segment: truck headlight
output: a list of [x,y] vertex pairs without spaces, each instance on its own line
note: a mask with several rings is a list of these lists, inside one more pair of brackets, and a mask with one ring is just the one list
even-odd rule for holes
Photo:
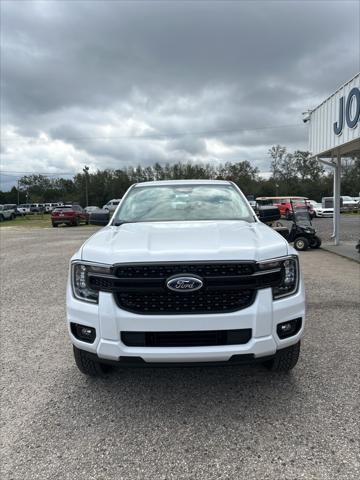
[[295,294],[298,288],[299,278],[299,271],[298,258],[295,256],[291,256],[281,261],[281,282],[278,287],[273,287],[273,298],[276,299]]
[[280,283],[276,287],[272,287],[273,293],[273,298],[276,299],[288,296],[296,293],[298,288],[299,278],[299,270],[298,257],[294,255],[278,259],[274,259],[259,263],[258,267],[260,271],[275,270],[280,270],[281,274],[281,278]]
[[110,274],[110,267],[106,265],[92,264],[85,262],[76,261],[71,264],[71,281],[72,289],[74,297],[80,300],[93,303],[98,303],[99,292],[90,288],[89,287],[88,277],[89,273]]

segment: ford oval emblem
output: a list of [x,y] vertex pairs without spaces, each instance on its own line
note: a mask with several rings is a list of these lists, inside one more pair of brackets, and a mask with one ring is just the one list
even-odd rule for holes
[[201,289],[203,285],[201,278],[189,276],[176,276],[168,279],[166,284],[169,289],[176,292],[183,292],[181,293],[192,292]]

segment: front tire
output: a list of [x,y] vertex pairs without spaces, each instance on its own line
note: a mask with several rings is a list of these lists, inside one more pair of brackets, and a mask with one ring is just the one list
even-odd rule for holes
[[94,377],[102,376],[110,370],[109,366],[96,361],[88,355],[88,353],[74,346],[73,347],[73,352],[76,365],[80,371],[82,373],[89,376]]
[[320,248],[322,242],[320,238],[318,236],[314,236],[310,241],[309,246],[311,247],[309,248],[315,249]]
[[286,373],[293,369],[296,365],[298,361],[300,353],[300,341],[297,343],[289,347],[282,349],[278,351],[273,359],[268,361],[263,364],[269,370],[273,372]]
[[294,248],[299,251],[304,251],[308,249],[309,245],[307,238],[303,237],[298,237],[294,242]]

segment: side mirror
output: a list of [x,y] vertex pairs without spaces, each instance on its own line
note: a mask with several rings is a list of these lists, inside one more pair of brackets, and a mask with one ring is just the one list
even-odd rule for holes
[[258,217],[261,222],[266,223],[268,224],[280,219],[281,217],[278,207],[272,206],[260,206],[262,207],[258,207]]
[[109,212],[102,210],[103,211],[95,212],[90,213],[89,222],[92,225],[97,225],[104,226],[108,224],[109,220]]

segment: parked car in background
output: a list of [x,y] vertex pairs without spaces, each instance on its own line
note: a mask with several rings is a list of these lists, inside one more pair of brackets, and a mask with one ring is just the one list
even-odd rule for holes
[[5,220],[11,220],[15,218],[15,213],[13,209],[8,208],[7,209],[5,205],[0,205],[0,222],[4,221]]
[[85,207],[85,209],[84,209],[86,213],[90,214],[94,212],[102,210],[99,207],[95,206],[87,206],[89,207]]
[[111,213],[112,213],[115,211],[121,200],[122,199],[113,199],[108,202],[108,203],[103,206],[103,210],[105,210]]
[[33,203],[35,204],[30,204],[30,213],[34,213],[32,214],[39,213],[44,213],[45,209],[43,205],[44,204],[37,203]]
[[[286,197],[280,196],[278,197],[258,197],[256,200],[257,205],[261,206],[265,205],[269,205],[278,206],[281,216],[289,220],[291,219],[292,211],[291,200],[295,205],[297,200],[300,202],[306,201],[309,199],[306,197],[296,196]],[[308,207],[311,218],[314,216],[313,208],[312,208],[311,204],[308,204]]]
[[90,213],[89,216],[89,223],[95,225],[100,225],[104,226],[105,225],[109,222],[111,215],[109,211],[101,209],[98,210]]
[[63,205],[63,203],[59,202],[55,203],[45,203],[43,204],[45,209],[45,213],[51,213],[54,209]]
[[21,215],[29,214],[30,212],[31,204],[20,204],[17,208]]
[[[357,211],[359,208],[359,204],[352,197],[348,196],[340,196],[340,212]],[[334,206],[334,198],[332,197],[323,197],[322,200],[322,206],[328,208],[333,208]]]
[[77,205],[64,205],[53,210],[51,214],[51,218],[52,226],[56,227],[61,224],[65,224],[73,226],[78,226],[82,223],[89,224],[89,215],[81,206]]
[[342,205],[343,211],[350,211],[357,210],[359,206],[357,201],[352,197],[348,196],[343,196],[339,197],[342,199]]
[[314,216],[319,218],[324,217],[333,217],[333,215],[334,209],[331,207],[323,207],[321,203],[314,203],[313,206]]
[[16,204],[6,204],[5,203],[4,208],[8,210],[12,210],[14,212],[15,216],[18,216],[22,214],[19,212]]

